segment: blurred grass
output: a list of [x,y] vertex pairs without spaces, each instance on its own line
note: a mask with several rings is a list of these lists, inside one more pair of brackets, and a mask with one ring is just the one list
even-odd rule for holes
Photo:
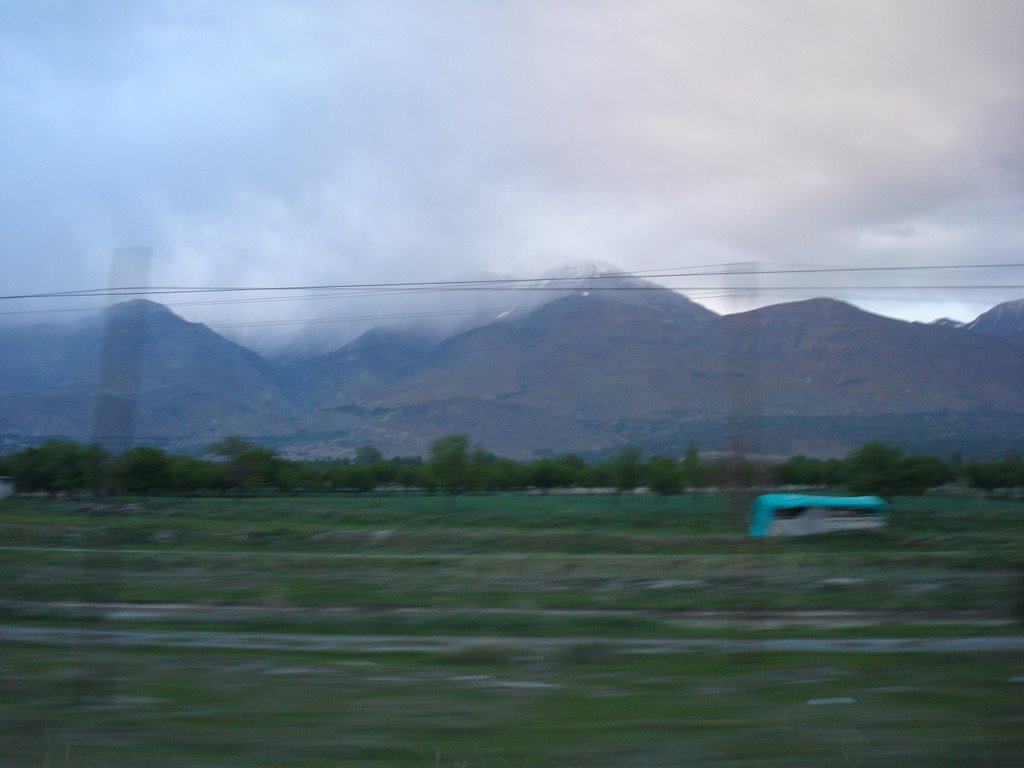
[[[7,639],[0,647],[0,764],[14,766],[515,766],[842,765],[1017,766],[1024,754],[1024,657],[1009,652],[887,654],[694,652],[622,653],[621,638],[810,637],[942,637],[1019,634],[1024,582],[1024,506],[1020,502],[945,498],[896,499],[885,532],[757,541],[746,538],[724,496],[705,494],[674,498],[469,495],[456,499],[402,494],[274,498],[13,499],[0,503],[0,624],[82,630],[28,644]],[[119,647],[90,641],[84,629],[234,632],[480,638],[471,644],[433,652],[342,652]],[[801,619],[790,611],[851,611],[838,618]],[[561,638],[546,651],[526,638]],[[807,704],[816,699],[855,701],[851,704]]]
[[[139,498],[53,501],[24,497],[6,500],[0,507],[0,533],[5,544],[79,546],[85,536],[91,546],[239,549],[243,550],[300,548],[304,551],[359,547],[385,552],[427,548],[431,551],[517,551],[519,545],[531,551],[573,552],[620,551],[626,554],[672,552],[784,552],[872,550],[880,548],[942,549],[945,544],[959,550],[1005,545],[1007,533],[1020,543],[1023,502],[947,497],[910,497],[897,499],[891,508],[889,529],[877,534],[752,541],[745,536],[745,527],[727,510],[729,500],[723,494],[693,494],[676,497],[636,495],[579,496],[510,494],[464,495],[454,501],[441,495],[338,495],[330,496],[223,498]],[[459,532],[458,539],[446,542],[444,533]]]
[[[0,749],[6,765],[287,766],[493,766],[860,765],[1017,766],[1024,747],[1024,709],[1017,675],[1024,674],[1024,660],[1010,655],[904,654],[620,654],[613,644],[587,643],[550,653],[525,652],[513,642],[444,653],[340,654],[120,649],[115,658],[93,650],[9,646],[0,665],[0,685],[8,693],[31,685],[32,696],[0,698]],[[82,696],[81,669],[105,672],[106,678],[86,682],[89,695]]]
[[940,499],[899,499],[893,507],[890,528],[883,532],[755,541],[731,529],[722,496],[668,497],[462,496],[455,502],[431,496],[106,500],[90,503],[16,499],[0,507],[0,595],[6,602],[71,600],[309,608],[342,605],[378,607],[634,610],[663,611],[722,610],[758,611],[847,609],[904,611],[977,610],[1011,615],[1019,608],[1024,568],[1024,511],[1020,502]]

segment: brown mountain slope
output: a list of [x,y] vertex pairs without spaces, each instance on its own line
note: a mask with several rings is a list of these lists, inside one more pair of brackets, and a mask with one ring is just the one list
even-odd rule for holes
[[[618,294],[581,293],[552,302],[515,321],[495,323],[452,338],[438,346],[418,371],[374,389],[336,390],[328,408],[314,409],[305,423],[340,427],[373,424],[410,435],[424,429],[437,436],[457,427],[494,450],[523,455],[533,439],[537,450],[588,451],[631,442],[661,450],[677,450],[693,436],[704,445],[723,445],[728,429],[726,417],[756,420],[762,433],[760,443],[782,453],[831,446],[834,451],[875,437],[938,447],[983,441],[980,432],[1003,429],[1012,443],[1014,419],[1024,420],[1024,354],[1008,344],[958,329],[903,322],[873,315],[838,301],[822,299],[791,303],[722,318],[664,290],[640,300],[635,292],[624,302]],[[511,427],[509,407],[523,408],[522,416],[550,425],[550,430],[523,440],[524,430]],[[474,404],[446,421],[444,403]],[[586,430],[568,429],[570,422]]]
[[716,372],[718,364],[715,348],[719,325],[718,316],[668,291],[650,303],[622,302],[597,293],[575,295],[554,301],[515,321],[495,323],[455,337],[440,345],[422,371],[361,401],[364,406],[390,407],[429,402],[449,397],[466,397],[525,406],[572,418],[601,420],[705,409],[717,396]]
[[738,358],[749,364],[759,361],[765,413],[907,413],[985,409],[1024,411],[1024,354],[1004,342],[952,328],[899,321],[867,313],[847,304],[827,298],[771,306],[725,318]]

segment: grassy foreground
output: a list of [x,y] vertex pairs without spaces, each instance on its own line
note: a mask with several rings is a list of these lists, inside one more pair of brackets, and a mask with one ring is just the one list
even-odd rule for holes
[[[750,542],[730,498],[707,495],[672,499],[504,495],[459,498],[350,496],[240,499],[11,500],[0,504],[0,761],[4,766],[339,766],[1020,765],[1024,756],[1024,655],[1017,646],[981,645],[968,652],[913,644],[932,638],[1021,638],[1023,510],[1019,502],[900,498],[886,533]],[[830,638],[904,638],[909,645],[875,653],[827,643]],[[728,642],[808,637],[826,643],[787,650]]]

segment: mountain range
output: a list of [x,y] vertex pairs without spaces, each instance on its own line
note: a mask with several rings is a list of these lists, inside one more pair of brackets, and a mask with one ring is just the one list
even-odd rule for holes
[[[374,444],[387,455],[423,455],[438,436],[462,432],[495,453],[521,458],[571,452],[595,456],[632,444],[651,452],[681,453],[691,440],[703,451],[742,443],[745,450],[778,455],[841,455],[864,441],[879,439],[938,454],[992,455],[1024,446],[1024,300],[997,306],[967,325],[911,323],[879,316],[833,299],[811,299],[721,317],[675,292],[633,277],[616,282],[584,281],[549,301],[443,338],[379,327],[328,353],[275,363],[156,303],[140,299],[119,304],[76,324],[0,328],[0,442],[7,449],[52,437],[109,442],[130,438],[179,450],[197,450],[222,436],[238,435],[270,444],[289,455],[315,457],[347,455],[362,444]],[[126,418],[104,418],[110,409]]]

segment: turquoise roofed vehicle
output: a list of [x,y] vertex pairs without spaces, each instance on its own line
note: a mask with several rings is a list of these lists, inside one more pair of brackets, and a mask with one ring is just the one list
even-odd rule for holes
[[876,530],[885,527],[887,520],[884,512],[887,502],[876,496],[839,497],[835,496],[814,496],[798,494],[766,494],[759,497],[752,503],[749,534],[753,537],[806,535],[843,531]]

